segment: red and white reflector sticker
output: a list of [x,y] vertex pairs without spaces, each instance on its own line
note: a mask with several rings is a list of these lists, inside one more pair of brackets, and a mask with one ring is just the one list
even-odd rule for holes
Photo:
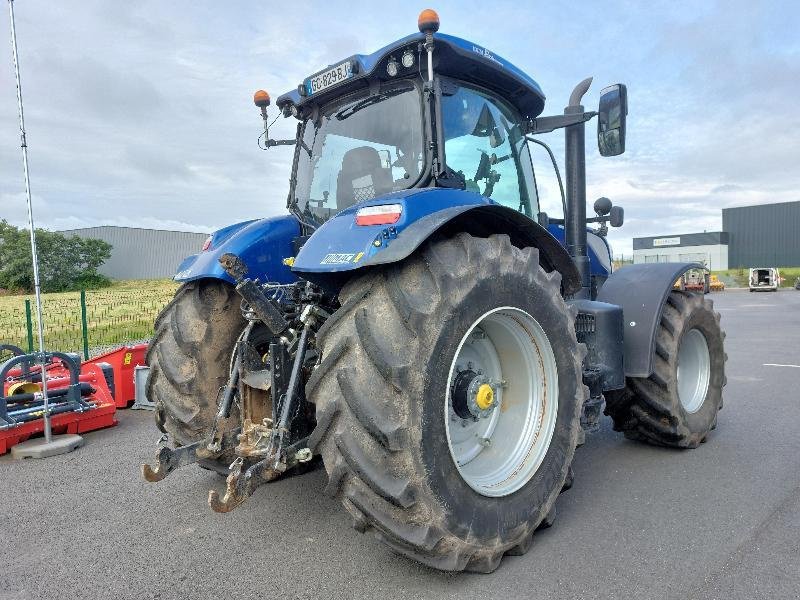
[[212,236],[208,236],[204,242],[201,251],[204,252],[210,249],[212,242]]
[[355,220],[357,225],[363,226],[376,225],[386,225],[396,223],[400,218],[403,208],[401,204],[390,204],[388,205],[383,205],[363,207],[357,211]]

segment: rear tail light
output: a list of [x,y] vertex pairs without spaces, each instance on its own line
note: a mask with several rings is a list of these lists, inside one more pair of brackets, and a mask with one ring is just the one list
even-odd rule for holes
[[396,223],[400,218],[403,208],[401,204],[391,204],[389,205],[383,205],[363,207],[357,211],[355,220],[357,225],[363,226],[376,225],[386,225]]
[[212,236],[208,236],[204,242],[202,246],[202,251],[204,252],[210,249],[212,242]]

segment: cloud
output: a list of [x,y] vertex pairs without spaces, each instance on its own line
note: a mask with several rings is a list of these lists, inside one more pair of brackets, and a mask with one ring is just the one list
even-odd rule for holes
[[[281,147],[265,152],[255,147],[261,120],[251,101],[254,89],[267,88],[274,97],[293,88],[307,75],[353,53],[368,53],[415,30],[417,8],[400,7],[391,14],[371,3],[353,0],[344,13],[334,2],[301,2],[292,11],[279,11],[264,3],[243,6],[206,1],[113,3],[97,0],[69,4],[30,0],[16,6],[36,219],[51,229],[113,223],[202,231],[251,218],[284,212],[292,150]],[[596,80],[584,102],[588,110],[595,108],[600,87],[620,80],[628,84],[630,106],[627,154],[609,160],[599,157],[594,142],[594,121],[587,126],[587,170],[589,211],[596,196],[607,196],[626,209],[626,225],[609,233],[616,253],[630,252],[632,237],[721,228],[721,207],[800,199],[797,183],[799,113],[791,105],[800,94],[800,50],[797,43],[798,18],[790,2],[770,2],[632,4],[623,0],[585,4],[567,19],[559,5],[510,2],[441,2],[442,31],[472,39],[513,62],[540,82],[548,98],[546,113],[561,113],[574,83],[591,74]],[[10,61],[0,61],[0,216],[23,226],[26,222],[16,109]],[[560,215],[560,195],[548,160],[535,159],[543,206],[554,216]],[[293,137],[296,121],[279,119],[271,131],[275,137]],[[543,136],[563,161],[563,131]]]

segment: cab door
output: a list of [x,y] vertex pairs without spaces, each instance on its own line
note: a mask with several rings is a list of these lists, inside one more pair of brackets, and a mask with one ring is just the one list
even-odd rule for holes
[[534,220],[538,214],[538,200],[529,151],[521,126],[521,118],[512,107],[490,92],[459,82],[448,81],[443,87],[441,105],[446,165],[464,178],[466,190],[481,194],[494,202],[517,210]]

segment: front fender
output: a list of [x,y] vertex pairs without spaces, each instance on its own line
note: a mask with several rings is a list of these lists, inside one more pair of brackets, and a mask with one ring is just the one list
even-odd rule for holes
[[[561,273],[565,292],[572,293],[580,288],[580,280],[573,262],[564,248],[547,230],[520,212],[495,203],[480,194],[459,190],[437,188],[398,192],[358,204],[343,211],[331,219],[315,232],[302,248],[295,259],[293,270],[307,279],[329,287],[341,285],[354,271],[367,267],[396,263],[408,257],[438,230],[453,233],[464,231],[480,236],[502,233],[509,235],[513,244],[520,247],[533,246],[539,248],[541,261],[547,270],[556,270]],[[360,207],[399,203],[404,207],[399,221],[391,226],[383,225],[361,226],[355,224],[355,214]]]
[[248,268],[248,276],[253,279],[257,278],[264,282],[291,283],[297,279],[289,267],[283,264],[283,259],[291,257],[294,253],[293,242],[300,234],[300,226],[298,220],[292,215],[276,217],[244,222],[224,228],[212,234],[211,245],[208,250],[186,258],[178,268],[173,280],[183,282],[204,278],[214,278],[234,283],[233,279],[224,271],[219,263],[219,258],[226,253],[236,254],[242,259]]
[[703,265],[696,263],[650,263],[625,266],[612,274],[600,290],[597,300],[622,307],[624,322],[624,367],[626,377],[646,378],[652,373],[657,329],[664,306],[675,281],[688,270],[695,268],[704,269]]

